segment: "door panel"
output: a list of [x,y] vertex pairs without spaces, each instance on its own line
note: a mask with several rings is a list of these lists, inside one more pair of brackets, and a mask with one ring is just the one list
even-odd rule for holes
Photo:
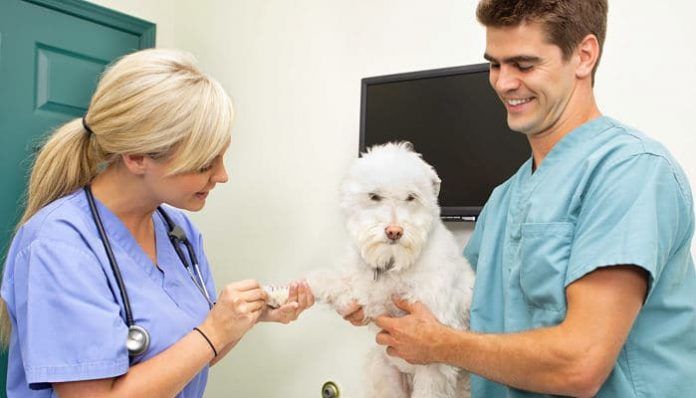
[[[99,75],[108,64],[108,60],[99,59],[72,52],[68,50],[40,44],[37,46],[36,67],[36,96],[37,100],[36,109],[44,111],[59,113],[75,117],[82,116],[86,111],[86,107],[89,103],[91,94],[97,86],[94,77]],[[72,89],[81,86],[80,90]]]
[[[138,49],[154,46],[154,24],[78,0],[0,0],[0,152],[0,179],[4,188],[0,192],[0,251],[2,263],[15,226],[23,210],[23,197],[33,156],[47,134],[56,127],[85,113],[101,72],[114,59]],[[5,396],[5,374],[6,359],[3,355],[0,398]]]

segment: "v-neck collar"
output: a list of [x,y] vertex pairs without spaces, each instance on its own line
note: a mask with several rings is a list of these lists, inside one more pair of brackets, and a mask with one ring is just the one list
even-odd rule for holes
[[616,124],[614,120],[605,116],[600,116],[580,126],[573,130],[556,143],[537,169],[533,171],[533,157],[531,157],[523,164],[515,177],[511,200],[511,205],[508,212],[508,228],[510,228],[512,238],[517,239],[521,238],[519,226],[526,220],[526,206],[537,187],[544,181],[546,175],[553,172],[561,162],[567,162],[574,156],[579,156],[585,152],[578,150],[583,144],[610,128]]
[[[95,204],[103,223],[106,234],[114,250],[115,257],[127,285],[135,284],[136,287],[146,281],[141,279],[146,276],[161,292],[184,316],[197,321],[201,314],[207,313],[208,304],[204,297],[198,292],[184,268],[168,236],[168,227],[160,215],[156,211],[152,213],[155,233],[158,268],[151,260],[122,221],[102,203],[95,199]],[[83,197],[81,204],[90,221],[93,222],[86,196],[82,193]],[[132,300],[131,304],[138,302],[137,297],[147,296],[154,299],[152,291],[141,295],[130,293]],[[191,301],[194,296],[201,297]],[[135,317],[139,316],[137,311]]]
[[157,264],[154,264],[151,259],[145,252],[120,218],[117,216],[99,200],[95,198],[96,207],[104,225],[104,229],[111,244],[114,248],[119,248],[121,253],[116,254],[116,260],[120,266],[126,262],[119,261],[118,257],[124,255],[128,256],[131,261],[135,263],[154,281],[161,285],[163,280],[161,273],[167,274],[167,264],[172,264],[171,257],[171,253],[165,248],[169,243],[165,224],[154,211],[152,215],[153,226],[155,234],[155,247],[157,259]]
[[523,167],[522,186],[525,194],[531,193],[548,172],[553,169],[560,162],[567,161],[574,151],[584,143],[600,134],[615,124],[611,118],[602,115],[579,126],[567,134],[556,143],[545,157],[539,166],[534,170],[533,156]]

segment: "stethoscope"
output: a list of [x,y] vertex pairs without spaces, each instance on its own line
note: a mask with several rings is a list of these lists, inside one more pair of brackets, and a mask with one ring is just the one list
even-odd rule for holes
[[[146,352],[150,344],[150,336],[146,329],[135,324],[128,294],[106,232],[96,206],[94,197],[88,184],[84,188],[90,209],[110,263],[112,271],[116,281],[124,307],[125,321],[128,327],[128,333],[126,345],[130,357],[136,357]],[[158,206],[157,210],[167,225],[169,238],[179,258],[195,285],[207,301],[210,308],[214,306],[202,277],[195,252],[184,231],[180,226],[176,225],[162,207]],[[186,247],[191,264],[187,260],[179,245],[183,243]]]

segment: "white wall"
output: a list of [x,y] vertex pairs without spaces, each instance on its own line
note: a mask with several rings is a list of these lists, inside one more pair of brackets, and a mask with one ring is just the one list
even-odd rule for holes
[[[217,188],[204,212],[192,215],[206,237],[206,247],[219,285],[250,276],[265,282],[282,282],[300,276],[309,269],[331,263],[339,254],[344,233],[336,204],[336,191],[341,175],[357,151],[360,83],[361,77],[482,62],[484,31],[474,20],[475,1],[452,0],[420,1],[389,0],[213,0],[193,2],[179,0],[166,3],[152,0],[99,0],[95,2],[157,23],[159,47],[178,47],[194,52],[205,69],[222,82],[236,103],[237,118],[228,159],[230,182]],[[696,34],[696,27],[689,19],[696,9],[690,0],[652,1],[612,0],[605,54],[597,76],[596,93],[603,112],[639,128],[668,145],[695,184],[696,160],[690,153],[696,149],[696,138],[691,129],[692,115],[696,114],[692,90],[696,85],[696,54],[690,41]],[[324,380],[335,379],[344,387],[344,397],[360,397],[361,358],[374,339],[367,331],[349,326],[328,310],[317,308],[290,326],[262,325],[254,329],[223,363],[213,369],[206,397],[320,397],[319,388]],[[470,225],[450,224],[463,246],[470,232]]]

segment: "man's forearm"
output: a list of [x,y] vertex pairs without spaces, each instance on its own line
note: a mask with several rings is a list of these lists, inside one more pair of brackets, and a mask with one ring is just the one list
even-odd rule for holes
[[560,326],[508,334],[481,334],[444,329],[436,349],[438,361],[459,367],[493,381],[516,388],[543,393],[577,396],[591,396],[598,383],[593,378],[592,368],[593,348],[578,342],[573,342],[569,334]]
[[423,303],[411,303],[395,299],[395,304],[409,315],[393,318],[384,316],[376,318],[374,323],[383,330],[376,336],[377,344],[387,346],[387,353],[415,364],[439,362],[453,365],[504,385],[535,392],[584,397],[595,396],[610,375],[645,299],[647,288],[647,276],[640,268],[628,265],[607,267],[592,272],[566,287],[567,309],[565,319],[557,326],[507,334],[480,334],[455,330],[441,324]]

